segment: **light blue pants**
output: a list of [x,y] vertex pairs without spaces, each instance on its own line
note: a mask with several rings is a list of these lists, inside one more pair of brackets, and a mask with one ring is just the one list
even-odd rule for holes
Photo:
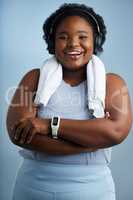
[[107,165],[68,165],[43,162],[32,160],[24,159],[24,162],[19,170],[14,188],[13,195],[13,200],[115,200],[115,193],[114,184],[110,170]]

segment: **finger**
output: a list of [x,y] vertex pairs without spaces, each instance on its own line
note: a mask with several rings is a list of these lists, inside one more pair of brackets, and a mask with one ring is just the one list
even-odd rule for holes
[[21,135],[23,132],[23,130],[26,125],[26,120],[22,120],[24,119],[21,120],[15,124],[14,129],[14,138],[16,141],[20,140],[21,136]]
[[30,130],[30,133],[27,138],[26,143],[29,144],[30,144],[36,134],[36,130],[34,128],[31,132]]
[[23,144],[25,143],[27,138],[31,131],[31,125],[29,123],[23,130],[23,132],[21,134],[20,143]]
[[20,136],[18,135],[17,137],[17,132],[19,134],[20,129],[22,129],[23,128],[24,120],[19,120],[21,121],[17,121],[12,128],[13,136],[11,136],[15,139],[16,139]]
[[14,137],[15,140],[19,141],[20,145],[21,144],[25,143],[25,141],[29,131],[30,131],[31,125],[31,123],[29,119],[27,119],[29,120],[25,119],[23,120],[22,120],[17,124]]
[[19,139],[21,135],[22,130],[23,132],[23,128],[20,124],[19,126],[17,125],[14,132],[14,138],[16,141],[19,140]]
[[14,124],[14,127],[13,125],[11,129],[12,133],[12,137],[15,138],[17,127],[18,129],[18,122]]

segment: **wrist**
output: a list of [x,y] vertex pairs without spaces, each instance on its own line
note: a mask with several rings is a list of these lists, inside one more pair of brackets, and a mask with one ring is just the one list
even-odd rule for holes
[[47,135],[51,135],[51,119],[47,119],[47,126],[46,128],[47,130],[46,129]]
[[[48,136],[51,132],[51,124],[50,126],[51,121],[48,117],[47,119],[41,118],[36,118],[36,120],[40,120],[37,122],[40,124],[40,132],[43,134]],[[39,123],[39,122],[40,122],[41,123]]]
[[53,118],[52,116],[51,123],[51,130],[52,134],[51,134],[53,139],[58,139],[58,132],[60,124],[60,117],[58,116],[54,116]]

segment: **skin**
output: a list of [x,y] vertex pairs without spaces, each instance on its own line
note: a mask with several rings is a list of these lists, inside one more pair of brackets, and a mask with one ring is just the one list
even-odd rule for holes
[[[19,89],[17,89],[8,111],[7,118],[7,129],[12,142],[17,145],[22,147],[52,154],[73,154],[83,152],[89,152],[94,151],[100,148],[104,148],[119,144],[126,138],[130,130],[132,122],[131,104],[127,87],[125,81],[118,75],[109,73],[111,74],[107,74],[106,88],[105,111],[110,114],[104,118],[100,118],[91,120],[75,120],[61,119],[59,130],[59,140],[52,139],[50,135],[51,131],[50,124],[51,119],[42,119],[36,116],[38,107],[31,101],[30,95],[28,95],[28,105],[13,106],[12,104],[18,103],[21,94]],[[72,86],[78,85],[81,82],[86,79],[86,65],[91,57],[93,52],[93,31],[91,26],[85,19],[78,16],[72,16],[64,19],[57,28],[55,39],[55,55],[62,65],[63,69],[63,79]],[[27,92],[24,96],[28,93],[31,94],[35,92],[37,88],[39,76],[39,69],[34,69],[25,75],[20,83],[18,88],[22,87],[27,88]],[[76,50],[81,55],[72,55]]]
[[[71,16],[63,20],[57,28],[56,32],[55,47],[55,54],[60,63],[62,64],[63,68],[63,76],[64,80],[65,80],[71,84],[73,82],[77,82],[74,85],[78,84],[84,80],[86,79],[86,65],[90,59],[93,52],[93,32],[92,28],[88,23],[87,21],[82,18],[78,16]],[[77,56],[73,57],[68,53],[74,52],[72,51],[76,51],[81,52],[81,54],[78,58],[76,57]]]

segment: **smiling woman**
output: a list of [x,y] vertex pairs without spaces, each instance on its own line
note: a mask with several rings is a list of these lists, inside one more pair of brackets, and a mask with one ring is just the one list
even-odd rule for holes
[[86,72],[86,66],[92,54],[93,50],[93,45],[94,41],[93,36],[93,30],[91,25],[83,18],[79,16],[71,16],[66,18],[58,25],[58,26],[56,30],[55,43],[55,53],[56,57],[62,65],[63,66],[65,71],[64,75],[64,79],[66,78],[65,75],[69,76],[68,73],[73,72],[73,74],[72,76],[78,75],[75,73],[77,70],[79,75],[83,74],[85,77],[82,77],[82,80],[86,79],[85,72]]
[[[20,154],[24,159],[17,176],[13,194],[13,200],[44,200],[51,200],[55,199],[60,200],[115,200],[115,191],[114,182],[108,165],[111,159],[111,147],[120,143],[126,138],[130,130],[132,121],[130,100],[127,87],[125,82],[119,75],[113,74],[106,74],[103,63],[97,55],[102,52],[106,34],[106,28],[102,17],[95,13],[93,9],[81,4],[64,4],[49,17],[45,22],[43,26],[44,34],[44,38],[47,44],[49,53],[55,55],[47,60],[41,70],[37,69],[32,70],[23,77],[15,93],[8,111],[7,118],[7,126],[9,135],[12,142],[17,145],[22,147]],[[23,86],[27,92],[22,95],[27,101],[18,106],[18,103],[22,94],[20,90]],[[124,89],[124,104],[123,101],[123,87]]]

